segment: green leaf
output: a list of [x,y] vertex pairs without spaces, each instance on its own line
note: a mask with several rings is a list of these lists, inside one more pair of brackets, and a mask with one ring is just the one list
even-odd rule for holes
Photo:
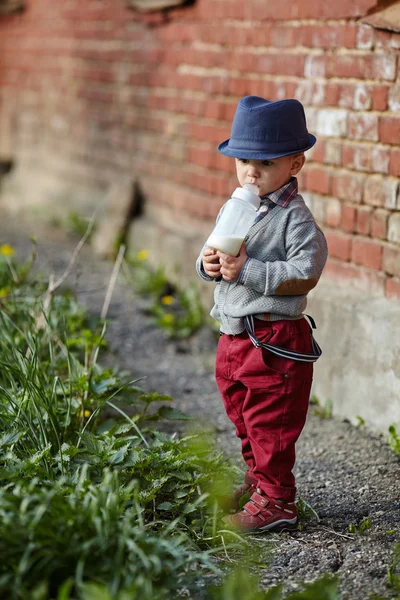
[[163,511],[170,511],[173,507],[174,505],[170,502],[164,502],[158,505],[157,504],[157,509]]
[[114,390],[117,384],[117,380],[116,377],[110,377],[106,379],[101,379],[97,381],[91,381],[91,389],[94,393],[98,395],[102,395],[108,392]]
[[114,453],[108,457],[107,462],[110,464],[117,464],[122,463],[130,447],[130,444],[127,444],[119,449]]
[[152,392],[154,393],[142,394],[139,396],[139,400],[140,400],[144,402],[148,405],[149,405],[153,402],[159,401],[166,402],[171,402],[174,400],[171,396],[163,394],[160,394],[156,392]]
[[168,406],[162,406],[157,412],[160,418],[168,420],[191,420],[194,418],[179,410],[179,409]]
[[21,431],[16,431],[7,433],[3,435],[0,439],[0,447],[8,446],[8,445],[16,443],[18,441],[24,437],[27,431],[23,431],[19,430]]

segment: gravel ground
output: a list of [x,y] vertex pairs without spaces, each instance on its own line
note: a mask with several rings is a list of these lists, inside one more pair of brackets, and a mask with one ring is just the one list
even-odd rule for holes
[[[252,543],[257,551],[272,541],[275,550],[268,568],[258,570],[264,588],[283,581],[288,591],[298,589],[301,582],[310,581],[326,573],[336,574],[340,577],[343,600],[369,600],[375,594],[383,598],[398,598],[398,594],[387,586],[387,572],[392,563],[394,545],[400,541],[400,457],[393,454],[382,437],[364,428],[358,428],[339,418],[323,419],[315,415],[311,406],[308,420],[297,449],[296,475],[299,495],[319,514],[320,522],[308,520],[301,531],[277,535],[257,536]],[[170,394],[175,400],[175,406],[216,429],[219,447],[241,464],[240,447],[230,423],[224,413],[213,376],[216,336],[205,327],[189,341],[168,341],[162,333],[150,324],[144,313],[145,303],[121,282],[116,287],[108,316],[112,320],[107,335],[112,352],[109,359],[114,365],[128,370],[136,377],[144,377],[140,385],[147,390]],[[92,255],[89,248],[84,248],[68,280],[68,286],[75,289],[78,299],[95,314],[101,310],[112,268],[111,264]],[[39,236],[38,263],[43,270],[61,272],[69,260],[76,243],[47,230]],[[15,224],[4,219],[0,243],[13,243],[22,259],[29,251],[29,227]],[[364,517],[370,518],[371,527],[363,533],[349,534],[349,524],[359,526]],[[329,360],[327,348],[322,360]]]

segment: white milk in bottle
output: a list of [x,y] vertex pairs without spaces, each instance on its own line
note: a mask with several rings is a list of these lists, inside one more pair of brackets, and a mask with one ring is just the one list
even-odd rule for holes
[[251,184],[246,184],[241,188],[236,188],[232,196],[225,205],[216,224],[214,229],[208,238],[206,244],[209,247],[233,256],[237,256],[244,239],[255,220],[257,211],[260,205],[260,199],[258,195],[258,186]]

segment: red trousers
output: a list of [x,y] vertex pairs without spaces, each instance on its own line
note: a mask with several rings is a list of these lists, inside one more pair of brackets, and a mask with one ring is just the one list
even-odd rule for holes
[[[313,367],[312,363],[302,363],[278,357],[263,348],[255,348],[246,332],[238,335],[221,335],[218,346],[216,361],[216,379],[228,416],[236,428],[236,434],[241,440],[243,457],[249,469],[249,475],[257,481],[257,485],[267,496],[291,502],[295,500],[295,481],[292,471],[295,461],[295,444],[305,424],[312,381]],[[260,341],[302,352],[312,352],[309,324],[303,319],[293,321],[285,320],[270,322],[255,319],[255,332]]]

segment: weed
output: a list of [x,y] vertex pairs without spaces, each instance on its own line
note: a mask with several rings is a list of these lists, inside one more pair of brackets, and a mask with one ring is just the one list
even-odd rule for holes
[[356,417],[357,421],[356,427],[359,428],[365,427],[366,423],[364,419],[360,416],[359,415]]
[[298,513],[299,522],[298,529],[300,530],[304,529],[306,523],[312,520],[319,522],[320,520],[319,516],[315,509],[302,498],[301,497],[296,501],[296,505]]
[[400,544],[396,544],[394,548],[392,564],[388,570],[388,586],[396,591],[400,593]]
[[333,404],[330,398],[327,399],[324,405],[321,404],[317,397],[313,394],[311,403],[317,407],[313,409],[313,414],[323,419],[331,419],[333,415]]
[[184,289],[180,289],[177,285],[170,282],[164,267],[160,266],[154,269],[148,264],[148,253],[145,249],[135,254],[130,254],[125,266],[125,275],[127,280],[132,286],[136,293],[149,299],[149,306],[148,311],[153,323],[164,331],[169,338],[186,338],[201,327],[204,321],[204,313],[196,286],[190,282]]
[[[58,228],[64,231],[67,235],[72,236],[82,237],[87,230],[90,219],[86,216],[74,211],[70,211],[66,216],[62,217],[53,217],[51,223],[53,226]],[[89,238],[95,232],[95,227],[93,226],[90,233]]]
[[365,516],[363,518],[358,526],[356,524],[352,523],[348,526],[348,532],[354,534],[359,533],[361,534],[368,530],[372,527],[372,523],[369,517]]
[[393,424],[388,428],[389,433],[389,437],[388,441],[389,445],[396,454],[400,454],[400,438],[397,432],[396,426]]

